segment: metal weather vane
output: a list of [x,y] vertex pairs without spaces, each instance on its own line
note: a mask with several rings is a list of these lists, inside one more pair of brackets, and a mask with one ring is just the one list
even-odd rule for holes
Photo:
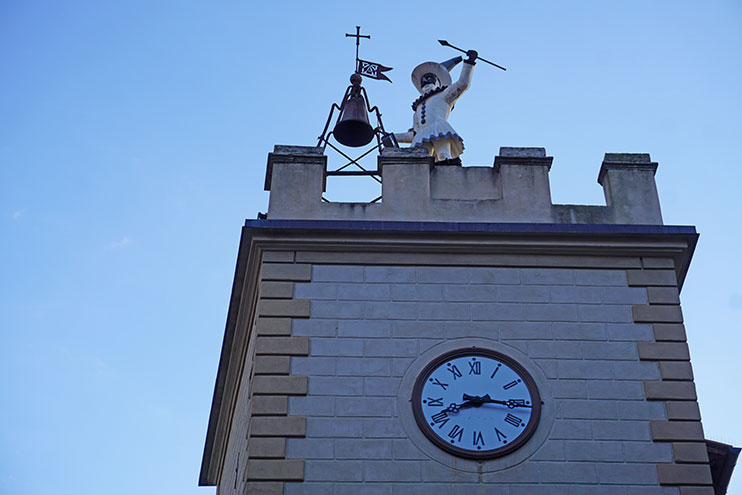
[[364,76],[379,80],[384,80],[392,82],[383,72],[391,70],[393,69],[374,62],[362,60],[359,57],[359,53],[360,39],[363,38],[370,39],[371,35],[360,35],[360,26],[356,26],[356,34],[345,33],[345,37],[352,37],[356,38],[356,62],[355,71],[363,76]]

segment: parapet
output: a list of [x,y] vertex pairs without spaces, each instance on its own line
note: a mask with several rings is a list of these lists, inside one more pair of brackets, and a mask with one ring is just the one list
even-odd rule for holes
[[606,205],[556,205],[551,202],[549,175],[553,157],[546,156],[545,148],[501,148],[491,167],[436,166],[426,151],[419,148],[389,148],[382,151],[378,164],[382,179],[382,199],[375,203],[323,202],[327,158],[321,148],[277,145],[268,158],[265,189],[271,191],[267,219],[423,221],[444,222],[622,224],[663,225],[654,177],[657,167],[648,154],[606,153],[597,180],[604,190]]

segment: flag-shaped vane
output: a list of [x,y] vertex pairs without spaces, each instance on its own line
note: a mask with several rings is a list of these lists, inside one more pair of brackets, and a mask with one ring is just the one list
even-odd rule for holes
[[381,80],[385,80],[392,82],[383,72],[389,71],[393,69],[380,64],[359,59],[358,58],[357,72],[362,75],[374,79]]

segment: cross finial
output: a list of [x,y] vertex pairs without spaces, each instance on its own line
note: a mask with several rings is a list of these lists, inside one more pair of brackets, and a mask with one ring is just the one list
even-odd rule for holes
[[361,35],[360,32],[360,26],[356,26],[356,32],[355,34],[351,34],[347,33],[344,35],[347,37],[352,37],[356,38],[356,67],[358,66],[360,39],[362,38],[371,39],[370,35]]

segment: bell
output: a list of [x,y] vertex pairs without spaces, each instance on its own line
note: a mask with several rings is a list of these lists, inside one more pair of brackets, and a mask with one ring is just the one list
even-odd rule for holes
[[333,134],[338,142],[346,146],[353,147],[359,147],[364,146],[371,142],[375,134],[374,128],[370,125],[365,100],[361,94],[360,89],[360,76],[354,74],[358,79],[352,78],[353,87],[348,97],[344,102],[342,106],[342,112],[333,130]]

